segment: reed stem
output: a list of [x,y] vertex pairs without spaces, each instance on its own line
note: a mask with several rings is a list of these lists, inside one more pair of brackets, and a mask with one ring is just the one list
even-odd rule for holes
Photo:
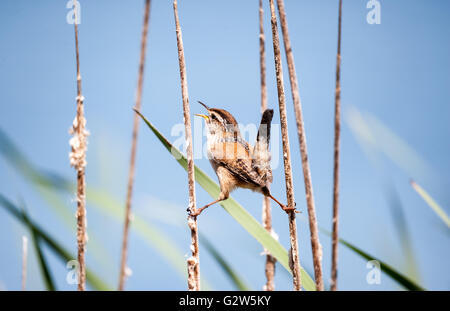
[[316,287],[317,290],[323,290],[322,261],[322,248],[319,241],[317,220],[316,216],[311,175],[308,160],[306,137],[304,128],[301,104],[299,93],[298,82],[295,69],[294,57],[289,37],[287,21],[283,0],[277,0],[277,2],[280,19],[289,74],[292,95],[296,119],[297,130],[300,148],[305,189],[305,193],[308,212],[314,268]]
[[331,284],[331,291],[337,291],[338,257],[338,251],[339,237],[338,233],[339,217],[339,164],[340,147],[341,107],[340,67],[341,65],[341,41],[342,7],[342,0],[339,0],[338,34],[338,41],[336,63],[336,77],[335,100],[335,127],[334,150],[334,170],[333,175],[334,179],[333,192],[333,210],[332,233],[332,261]]
[[[285,173],[286,190],[288,207],[291,208],[295,208],[295,202],[293,186],[289,141],[288,132],[287,118],[284,87],[280,47],[276,14],[275,13],[274,0],[270,0],[272,33],[277,86],[279,107],[282,138],[284,167]],[[299,263],[297,234],[295,210],[288,213],[289,217],[290,243],[291,244],[290,257],[291,260],[290,264],[293,275],[293,284],[294,290],[298,291],[301,290],[300,261]]]
[[22,272],[21,287],[22,291],[25,291],[26,289],[27,269],[28,249],[28,239],[26,236],[22,236]]
[[[265,38],[263,21],[263,17],[264,13],[262,0],[259,0],[259,35],[260,57],[260,72],[261,94],[261,112],[263,113],[267,108],[267,93],[266,76],[265,53]],[[274,280],[275,272],[275,266],[276,260],[271,254],[267,253],[266,257],[265,272],[266,278],[267,280],[263,290],[269,291],[273,291],[275,288]],[[262,213],[262,220],[264,228],[270,233],[272,232],[271,208],[270,203],[270,198],[264,196],[263,200]]]
[[[126,205],[123,235],[122,243],[121,262],[119,280],[118,290],[123,291],[126,278],[127,265],[128,235],[129,232],[130,220],[132,216],[131,209],[132,197],[135,171],[135,167],[137,147],[137,140],[139,128],[139,116],[134,113],[131,151],[130,158],[129,175],[127,188]],[[147,0],[145,2],[143,26],[141,40],[140,59],[138,73],[138,80],[136,94],[135,108],[137,111],[141,111],[141,106],[142,90],[144,74],[145,60],[147,41],[148,28],[150,12],[150,7],[151,1]]]
[[76,116],[73,122],[72,128],[70,132],[73,136],[70,140],[71,149],[70,158],[70,163],[75,169],[77,173],[77,231],[78,261],[79,265],[78,278],[78,290],[83,291],[85,290],[86,273],[85,268],[85,256],[87,236],[86,227],[86,220],[85,175],[87,140],[88,132],[86,129],[86,120],[84,116],[84,98],[82,94],[82,83],[80,71],[79,45],[78,36],[78,2],[74,0],[74,13],[75,19],[74,24],[76,59],[77,83],[77,107]]
[[184,52],[181,29],[179,21],[177,5],[177,0],[174,0],[173,5],[176,30],[178,52],[181,86],[183,106],[183,112],[185,128],[186,149],[188,166],[188,186],[189,192],[188,221],[188,225],[191,231],[191,248],[192,256],[187,260],[188,272],[188,289],[191,291],[200,291],[200,272],[199,249],[198,229],[196,217],[190,216],[196,212],[195,184],[194,173],[194,166],[192,140],[189,100]]

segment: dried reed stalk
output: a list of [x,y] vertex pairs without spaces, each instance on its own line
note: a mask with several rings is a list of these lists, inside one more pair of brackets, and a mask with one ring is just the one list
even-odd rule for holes
[[[127,263],[128,233],[129,232],[130,220],[132,216],[131,211],[131,205],[135,172],[135,167],[137,143],[137,139],[139,128],[139,118],[138,114],[134,114],[134,119],[132,137],[132,142],[130,158],[129,173],[128,183],[127,187],[126,206],[123,234],[122,245],[121,262],[118,288],[121,292],[124,288],[124,284],[126,279]],[[147,41],[148,26],[150,13],[150,0],[145,1],[144,17],[141,41],[140,58],[138,74],[138,80],[136,94],[135,109],[140,112],[141,110],[142,86],[143,82]]]
[[339,0],[338,34],[338,42],[336,62],[336,77],[335,100],[335,128],[334,151],[334,170],[333,175],[334,179],[333,192],[333,205],[332,238],[332,261],[331,284],[331,291],[337,291],[337,281],[338,249],[339,239],[338,235],[339,213],[339,169],[340,139],[340,127],[341,103],[340,105],[341,97],[340,77],[341,55],[341,40],[342,6],[342,0]]
[[77,109],[75,118],[70,132],[73,136],[70,140],[71,149],[70,158],[70,163],[75,169],[77,173],[77,235],[78,257],[79,268],[78,275],[78,290],[85,291],[85,282],[86,278],[85,265],[85,254],[87,237],[86,226],[85,188],[85,176],[86,156],[88,131],[86,129],[86,120],[84,116],[84,98],[82,95],[79,53],[78,30],[78,19],[77,12],[79,3],[75,0],[74,3],[75,20],[74,25],[76,57],[77,85]]
[[176,30],[179,63],[183,106],[183,112],[185,128],[185,136],[187,147],[188,177],[189,199],[188,214],[188,225],[191,231],[191,248],[192,256],[187,260],[188,274],[188,289],[192,291],[196,291],[200,290],[200,274],[199,251],[198,226],[196,217],[191,216],[196,210],[195,186],[194,171],[194,167],[191,126],[190,113],[186,72],[184,52],[181,29],[179,21],[177,6],[177,0],[174,0],[173,5]]
[[278,9],[279,13],[284,42],[290,80],[291,89],[294,106],[300,149],[304,179],[305,190],[309,220],[313,258],[316,286],[316,290],[323,290],[324,287],[322,273],[322,248],[319,241],[318,230],[315,208],[310,170],[308,160],[306,138],[303,122],[302,112],[298,86],[298,82],[296,74],[293,55],[288,32],[288,27],[283,0],[277,0]]
[[[284,87],[280,47],[276,14],[275,13],[274,0],[270,0],[272,33],[277,86],[279,106],[282,137],[284,166],[285,174],[286,189],[288,208],[294,208],[295,204],[291,166],[287,119]],[[288,213],[289,217],[290,243],[291,243],[290,258],[290,264],[293,275],[293,282],[294,290],[301,290],[300,263],[299,264],[298,245],[295,210]]]
[[[261,94],[261,112],[263,113],[267,108],[267,95],[266,76],[265,53],[265,39],[263,21],[263,17],[264,13],[262,4],[262,0],[259,0],[259,26],[260,30],[259,35],[260,57],[260,72]],[[276,259],[272,256],[266,251],[267,255],[266,257],[265,272],[267,281],[264,287],[264,290],[269,291],[273,291],[275,288],[274,280]],[[263,200],[262,215],[262,221],[265,229],[270,233],[272,232],[271,207],[270,204],[270,198],[264,196]]]
[[26,236],[22,236],[22,272],[21,287],[22,291],[25,291],[26,289],[27,269],[28,248],[28,240]]

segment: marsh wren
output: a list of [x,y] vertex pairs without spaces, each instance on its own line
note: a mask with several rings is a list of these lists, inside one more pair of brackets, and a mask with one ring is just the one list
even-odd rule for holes
[[199,101],[206,109],[209,114],[195,114],[205,119],[207,130],[207,151],[210,162],[219,180],[221,190],[218,199],[198,209],[192,216],[198,216],[203,210],[216,203],[220,202],[229,198],[230,192],[239,187],[249,189],[260,193],[274,200],[286,212],[296,211],[294,207],[287,207],[272,196],[268,187],[269,183],[272,182],[272,171],[270,165],[270,154],[269,150],[270,130],[273,113],[273,109],[268,109],[264,111],[259,128],[255,145],[254,147],[250,146],[241,136],[236,119],[227,111],[223,109],[211,108]]

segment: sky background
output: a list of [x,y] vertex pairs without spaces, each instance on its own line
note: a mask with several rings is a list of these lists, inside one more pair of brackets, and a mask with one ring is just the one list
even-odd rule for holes
[[[450,2],[445,0],[381,1],[381,25],[368,25],[366,0],[344,1],[342,35],[342,111],[340,227],[341,237],[390,264],[404,273],[412,273],[407,258],[416,260],[416,274],[410,274],[428,289],[450,290],[448,258],[450,254],[448,229],[410,186],[409,179],[417,180],[449,214],[450,203],[449,88],[450,57]],[[0,4],[0,127],[37,167],[75,181],[75,172],[69,165],[69,128],[75,115],[76,80],[73,25],[66,23],[66,1],[43,0],[39,1],[3,0]],[[81,68],[87,126],[90,132],[87,159],[87,185],[106,191],[124,205],[127,176],[144,1],[81,0],[81,23],[79,30]],[[181,0],[178,5],[183,35],[192,114],[203,112],[198,99],[213,107],[228,109],[242,124],[258,123],[260,115],[258,0],[232,1]],[[285,4],[300,89],[319,226],[331,231],[335,69],[336,55],[338,0],[286,0]],[[152,133],[140,122],[133,211],[171,240],[170,246],[179,249],[181,256],[189,253],[189,236],[185,218],[187,195],[186,173],[169,155]],[[180,136],[170,135],[174,125],[182,123],[182,106],[172,1],[154,0],[151,7],[142,112],[172,142]],[[219,205],[208,209],[199,219],[200,229],[253,289],[261,289],[265,281],[262,248]],[[0,160],[0,193],[16,203],[23,198],[33,219],[75,254],[75,217],[67,225],[59,215],[64,213],[74,216],[76,208],[73,194],[60,195],[63,204],[55,211],[2,156]],[[125,285],[128,290],[182,290],[186,288],[184,276],[132,229],[130,236],[129,265],[133,273]],[[117,286],[123,224],[88,203],[88,227],[90,238],[86,262],[113,287]],[[296,203],[302,213],[298,218],[301,263],[312,275],[312,259],[300,156],[286,63],[283,62]],[[29,233],[14,219],[0,208],[0,289],[20,290],[21,236]],[[342,246],[339,250],[339,288],[343,290],[395,290],[400,288],[383,273],[379,286],[366,283],[366,261]],[[274,123],[279,123],[268,1],[264,0],[268,97],[268,106],[275,109]],[[227,290],[235,288],[205,249],[200,248],[202,275],[213,289]],[[255,218],[261,219],[261,195],[245,190],[238,190],[232,194]],[[75,290],[77,286],[67,284],[65,264],[46,249],[58,289]],[[289,247],[289,234],[286,214],[273,206],[273,225],[283,245]],[[403,213],[412,243],[413,257],[406,254],[398,232],[399,208]],[[273,195],[285,202],[284,167],[281,162],[274,169]],[[331,240],[322,233],[324,279],[329,283],[331,266]],[[28,289],[44,289],[35,258],[31,251]],[[288,273],[277,264],[276,288],[286,290],[292,287]],[[213,199],[197,185],[197,203],[200,207]],[[196,159],[196,165],[216,179],[207,159]],[[372,144],[363,143],[364,129],[373,131]],[[273,152],[281,158],[280,142]],[[204,144],[204,138],[194,140],[194,145]],[[391,207],[392,197],[397,197],[397,206]]]

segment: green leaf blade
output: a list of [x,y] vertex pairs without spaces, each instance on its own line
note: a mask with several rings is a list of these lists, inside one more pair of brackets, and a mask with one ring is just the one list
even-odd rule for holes
[[43,252],[40,239],[37,233],[33,227],[25,210],[26,209],[22,209],[22,214],[24,221],[31,235],[33,244],[36,254],[39,266],[45,286],[48,291],[55,291],[56,289],[47,261]]
[[[416,283],[406,276],[399,272],[391,266],[385,262],[373,256],[352,244],[345,240],[340,237],[339,243],[345,246],[349,249],[363,258],[367,260],[377,260],[380,264],[381,271],[388,275],[391,278],[399,284],[403,286],[405,289],[415,291],[425,291],[426,289]],[[327,230],[320,228],[322,232],[331,237],[331,233]]]
[[411,181],[411,185],[413,188],[422,198],[428,205],[438,216],[446,225],[449,229],[450,227],[450,218],[445,212],[428,193],[425,189],[423,189],[420,185],[413,181]]
[[251,290],[243,280],[225,259],[214,246],[204,235],[200,235],[200,241],[205,247],[208,251],[213,257],[238,290],[243,291],[249,291]]
[[[0,194],[0,205],[8,212],[23,224],[29,228],[32,233],[36,236],[37,240],[45,242],[64,263],[68,262],[74,258],[71,254],[58,243],[47,233],[36,224],[22,212],[11,202],[7,198]],[[93,270],[86,269],[86,278],[88,282],[95,290],[107,291],[112,289],[91,271]]]

